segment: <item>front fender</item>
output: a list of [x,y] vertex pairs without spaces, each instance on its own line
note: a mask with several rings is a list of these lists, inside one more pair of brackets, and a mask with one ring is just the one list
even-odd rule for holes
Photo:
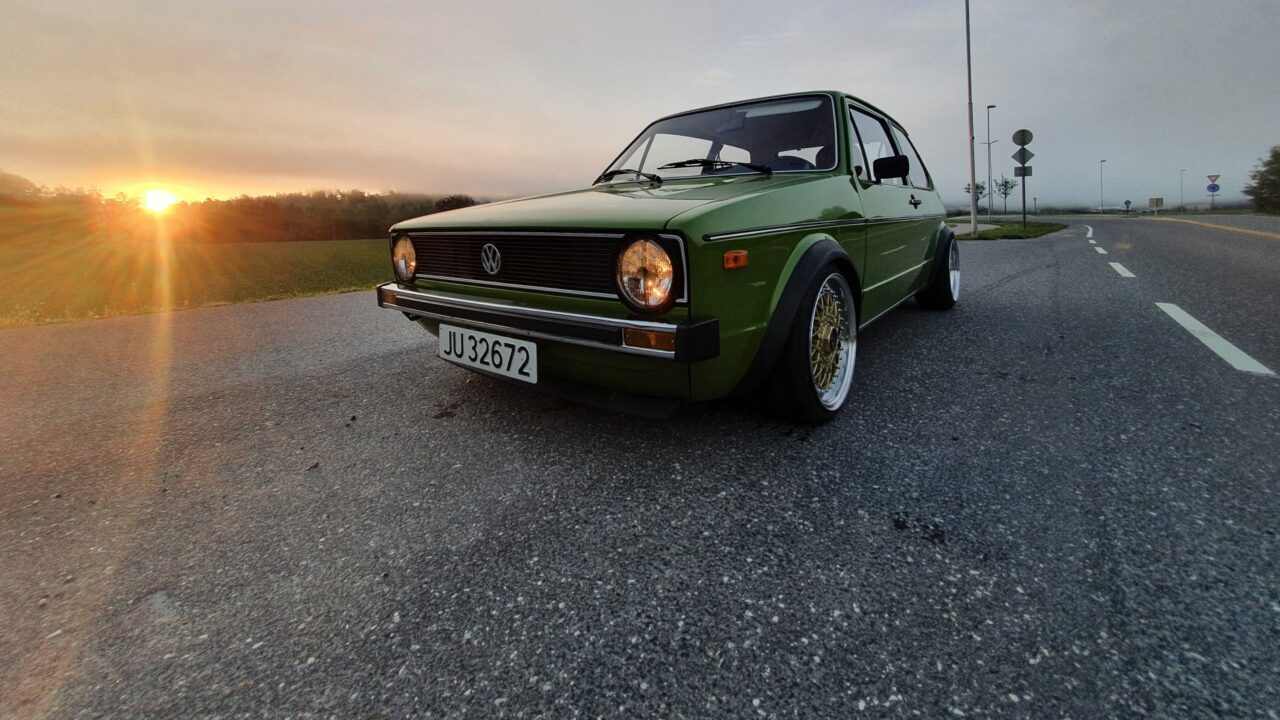
[[860,297],[860,283],[854,263],[842,247],[829,235],[817,233],[806,237],[796,245],[780,276],[786,278],[786,282],[776,283],[769,322],[752,363],[737,388],[738,393],[750,391],[766,379],[776,364],[786,343],[806,290],[822,268],[832,263],[843,271],[853,287],[855,297]]

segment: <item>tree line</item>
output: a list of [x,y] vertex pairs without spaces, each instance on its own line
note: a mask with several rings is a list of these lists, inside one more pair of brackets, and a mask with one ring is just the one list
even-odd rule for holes
[[384,236],[391,225],[405,219],[478,204],[471,196],[459,194],[443,196],[393,192],[372,193],[356,189],[343,191],[319,191],[178,202],[158,217],[141,206],[139,199],[120,194],[106,198],[95,190],[39,187],[21,177],[0,172],[0,238],[7,239],[95,236],[105,238],[153,237],[158,218],[171,239],[210,242],[342,240]]
[[369,193],[356,189],[344,191],[320,191],[252,197],[243,196],[227,200],[207,199],[201,202],[176,204],[168,213],[176,227],[185,228],[192,239],[207,241],[284,241],[357,239],[383,236],[392,224],[410,218],[475,205],[477,201],[466,195],[452,195],[435,198],[423,195],[396,193]]

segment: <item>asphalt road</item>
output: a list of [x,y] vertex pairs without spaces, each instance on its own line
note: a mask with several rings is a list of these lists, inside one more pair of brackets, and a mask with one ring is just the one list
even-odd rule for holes
[[608,414],[479,377],[437,361],[431,337],[362,293],[0,332],[0,715],[8,717],[912,717],[1269,717],[1280,707],[1280,377],[1237,370],[1155,304],[1172,302],[1259,364],[1280,372],[1280,239],[1172,222],[1097,218],[1063,232],[1037,240],[965,243],[963,300],[948,314],[903,307],[862,334],[852,404],[835,422],[815,430],[789,427],[743,401],[693,406],[665,423]]

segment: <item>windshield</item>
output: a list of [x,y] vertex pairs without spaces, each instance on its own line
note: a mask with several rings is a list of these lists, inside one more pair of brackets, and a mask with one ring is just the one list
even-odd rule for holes
[[[757,171],[737,165],[714,163],[675,168],[662,168],[666,165],[692,160],[723,161],[727,163],[750,163],[767,167],[774,172],[798,172],[832,170],[836,165],[836,138],[832,100],[826,96],[807,96],[735,105],[681,115],[656,122],[644,131],[605,172],[625,170],[659,175],[664,179],[696,176],[749,174]],[[635,181],[636,175],[619,174],[613,181]]]

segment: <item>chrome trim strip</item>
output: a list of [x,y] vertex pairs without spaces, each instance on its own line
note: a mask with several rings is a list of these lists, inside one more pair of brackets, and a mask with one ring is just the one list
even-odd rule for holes
[[[773,174],[790,173],[818,173],[831,172],[839,168],[842,157],[839,136],[839,114],[836,106],[839,101],[831,93],[818,91],[779,95],[731,102],[689,110],[662,117],[649,123],[638,135],[634,137],[606,167],[605,173],[621,160],[641,138],[645,136],[653,126],[664,121],[684,116],[742,105],[762,104],[772,102],[779,102],[806,97],[825,98],[830,104],[833,122],[832,131],[836,146],[835,163],[828,169],[777,171]],[[725,177],[761,174],[752,172],[718,174],[716,177]],[[686,176],[669,179],[678,180],[705,176]]]
[[706,235],[702,238],[706,242],[716,242],[724,240],[803,230],[858,225],[873,225],[895,223],[909,221],[943,219],[945,215],[934,215],[924,216],[907,215],[888,218],[866,218],[843,220],[806,222],[787,225],[773,226]]
[[682,236],[666,233],[659,233],[658,237],[675,241],[679,247],[681,252],[682,274],[683,283],[682,294],[676,298],[675,303],[678,304],[687,303],[689,296],[689,283],[690,269],[684,240]]
[[868,221],[869,224],[890,223],[908,221],[921,221],[937,219],[941,219],[946,216],[940,215],[930,215],[926,216],[908,215],[900,216],[882,218],[876,218]]
[[625,233],[590,233],[570,231],[553,232],[549,231],[492,231],[428,229],[402,231],[412,236],[419,235],[473,235],[496,236],[566,236],[599,238],[620,239],[624,237]]
[[[500,312],[538,319],[565,320],[622,329],[630,328],[637,329],[674,331],[678,326],[671,323],[608,317],[578,313],[520,306],[491,301],[452,297],[414,290],[395,284],[391,291],[398,296],[404,296],[412,299],[460,308]],[[388,289],[386,284],[381,288]]]
[[871,319],[859,325],[859,331],[863,330],[874,322],[900,306],[913,297],[914,293],[904,297]]
[[707,242],[715,242],[723,240],[762,235],[818,228],[859,225],[869,222],[864,218],[859,219],[824,221],[817,221],[777,226],[771,226],[738,231],[705,235],[703,239]]
[[863,289],[864,293],[874,289],[882,285],[897,279],[912,272],[917,271],[922,267],[930,262],[930,260],[926,260],[906,270],[895,275]]
[[[674,332],[678,326],[669,323],[611,318],[559,311],[521,307],[490,302],[449,297],[405,289],[398,285],[390,287],[383,285],[380,290],[389,290],[394,295],[461,309],[467,308],[505,313],[538,319],[552,319],[565,320],[617,329],[647,329]],[[615,345],[568,337],[424,311],[412,308],[384,303],[382,307],[388,307],[417,316],[510,334],[630,354],[674,360],[675,352],[621,345]]]
[[600,293],[559,288],[549,288],[538,286],[532,286],[510,283],[503,283],[476,279],[460,278],[418,273],[414,275],[415,279],[426,279],[468,285],[477,285],[533,291],[608,299],[617,299],[617,293]]

